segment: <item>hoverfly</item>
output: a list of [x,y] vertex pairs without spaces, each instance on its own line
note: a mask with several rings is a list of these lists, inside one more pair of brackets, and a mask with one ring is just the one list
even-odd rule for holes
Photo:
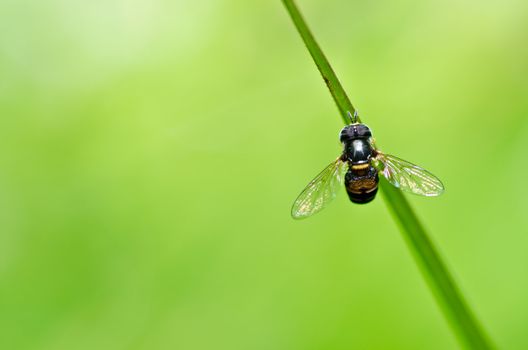
[[291,214],[294,219],[300,219],[308,217],[324,209],[336,196],[343,183],[350,200],[354,203],[363,204],[370,202],[375,198],[378,188],[379,174],[383,175],[392,185],[404,191],[423,196],[437,196],[443,193],[444,187],[441,181],[428,171],[411,163],[394,156],[380,152],[375,146],[370,129],[364,124],[358,122],[357,112],[352,116],[349,111],[348,115],[351,123],[343,128],[340,133],[340,140],[343,146],[343,153],[310,182],[293,203]]

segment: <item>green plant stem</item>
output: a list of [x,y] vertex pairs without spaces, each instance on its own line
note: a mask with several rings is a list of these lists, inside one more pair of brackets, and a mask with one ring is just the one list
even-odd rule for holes
[[[355,110],[331,66],[314,38],[293,1],[283,1],[294,23],[309,51],[323,78],[339,110],[344,123],[347,124],[349,120],[348,113],[354,114],[356,110]],[[357,118],[358,122],[360,122],[359,117]]]
[[[398,223],[402,233],[431,289],[448,320],[463,345],[470,349],[489,349],[494,348],[489,339],[468,306],[445,265],[421,223],[415,214],[408,201],[400,191],[389,184],[383,179],[380,183],[387,204],[391,212]],[[355,113],[355,111],[343,88],[325,56],[310,31],[293,0],[282,0],[305,44],[317,66],[340,112],[344,122],[348,124],[347,112]]]
[[404,236],[411,250],[436,298],[458,336],[465,346],[471,349],[492,349],[491,343],[466,303],[455,282],[427,234],[423,226],[413,211],[407,200],[401,192],[382,178],[381,185],[382,191],[390,210],[397,221]]

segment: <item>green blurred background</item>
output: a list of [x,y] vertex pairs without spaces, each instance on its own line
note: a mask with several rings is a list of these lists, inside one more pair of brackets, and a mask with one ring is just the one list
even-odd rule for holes
[[[323,213],[298,223],[289,217],[290,205],[304,185],[340,152],[337,136],[342,125],[337,109],[280,1],[60,0],[1,0],[0,9],[0,349],[451,349],[459,346],[411,256],[381,196],[369,206],[353,206],[343,194]],[[297,2],[363,119],[372,129],[382,149],[423,166],[442,178],[448,191],[437,200],[409,197],[485,327],[501,349],[528,349],[528,187],[526,183],[528,135],[528,2],[519,0],[335,1],[302,0]]]

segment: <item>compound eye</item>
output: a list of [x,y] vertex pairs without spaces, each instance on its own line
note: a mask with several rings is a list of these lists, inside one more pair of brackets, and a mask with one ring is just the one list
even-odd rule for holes
[[351,139],[350,128],[348,127],[346,127],[342,129],[339,136],[341,142],[344,142]]
[[363,125],[359,128],[358,129],[358,136],[361,137],[372,137],[371,132],[369,128]]

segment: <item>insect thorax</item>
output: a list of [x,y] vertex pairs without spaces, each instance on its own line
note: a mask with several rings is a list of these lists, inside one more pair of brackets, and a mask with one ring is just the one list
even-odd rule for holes
[[340,136],[340,140],[343,144],[344,148],[344,155],[347,161],[353,165],[364,164],[368,163],[373,150],[370,140],[372,135],[370,130],[365,124],[352,124],[344,127],[341,131]]

